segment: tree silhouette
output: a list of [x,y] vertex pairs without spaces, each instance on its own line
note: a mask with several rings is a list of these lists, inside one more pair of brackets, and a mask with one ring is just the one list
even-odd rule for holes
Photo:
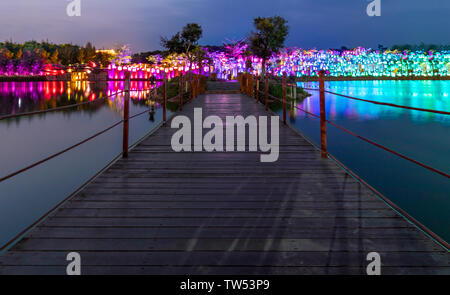
[[249,38],[250,50],[257,56],[262,59],[262,70],[263,76],[265,76],[267,60],[275,53],[278,53],[284,46],[285,40],[288,34],[289,28],[285,19],[278,16],[265,18],[259,17],[254,19],[254,25],[256,29],[256,32],[252,32]]

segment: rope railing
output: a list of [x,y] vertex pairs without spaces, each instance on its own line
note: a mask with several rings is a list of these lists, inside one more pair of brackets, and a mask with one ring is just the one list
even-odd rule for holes
[[[297,109],[307,114],[317,118],[319,118],[321,117],[315,114],[305,110],[301,108],[296,105],[293,106],[297,108]],[[278,100],[276,101],[282,102],[282,99],[279,98],[270,94],[268,94],[269,98],[273,99],[274,100]],[[289,102],[287,102],[285,103],[289,105],[292,106],[294,105]],[[264,93],[263,91],[259,91],[260,93]]]
[[434,113],[439,114],[450,115],[450,112],[436,110],[421,108],[399,105],[390,103],[380,102],[369,100],[353,97],[329,91],[324,91],[327,93],[351,99],[370,103],[380,105],[393,107],[411,110],[426,112]]
[[1,178],[0,177],[0,182],[2,182],[12,177],[22,173],[30,169],[46,162],[73,149],[99,136],[103,134],[124,122],[124,120],[121,120],[107,128],[81,141],[61,151],[51,155],[37,162],[15,172]]
[[[443,111],[430,109],[420,108],[413,107],[395,104],[370,100],[355,97],[342,94],[333,92],[332,91],[324,90],[325,93],[327,93],[338,96],[354,100],[361,101],[378,105],[393,107],[411,110],[427,112],[446,115],[450,115],[450,112]],[[314,88],[300,87],[304,90],[315,91],[320,91],[320,88]],[[286,87],[291,87],[296,86],[295,84],[286,83]],[[270,83],[273,85],[284,85],[281,83]],[[277,77],[275,78],[278,80],[281,78]],[[270,78],[274,79],[274,76]]]
[[[142,111],[130,116],[129,113],[129,94],[130,92],[129,87],[130,83],[129,79],[126,79],[126,83],[125,90],[120,91],[102,98],[95,100],[67,106],[47,110],[10,115],[0,117],[0,120],[3,119],[18,117],[57,111],[100,101],[112,96],[125,93],[124,119],[123,119],[85,139],[78,142],[65,149],[51,155],[43,159],[5,176],[0,178],[0,182],[2,182],[27,171],[46,162],[74,149],[79,146],[96,138],[123,123],[124,124],[123,145],[123,156],[126,157],[128,153],[128,121],[149,112],[149,110]],[[163,122],[166,122],[166,100],[175,100],[180,99],[180,110],[182,107],[183,101],[182,99],[185,93],[183,87],[180,88],[179,94],[167,99],[166,96],[166,92],[167,78],[165,77],[163,81],[163,103]],[[195,92],[190,97],[200,94],[199,85],[198,81],[196,80],[191,92]],[[146,90],[130,90],[133,91],[148,91]],[[181,87],[181,78],[180,80],[180,85]]]
[[[446,173],[427,165],[420,162],[402,154],[382,145],[375,142],[371,140],[357,134],[331,121],[327,120],[326,121],[327,123],[342,130],[343,131],[348,133],[360,139],[380,148],[387,151],[392,153],[400,157],[425,168],[429,170],[442,175],[450,179],[450,175]],[[294,105],[289,102],[286,103],[290,105],[290,106],[294,106],[296,109],[320,119],[320,116],[317,115],[307,111],[301,108],[296,105]],[[273,96],[269,94],[269,96],[273,99],[281,102],[282,100],[277,97]]]
[[[43,159],[28,166],[17,171],[0,178],[0,182],[2,182],[13,177],[17,175],[25,172],[31,169],[61,155],[72,150],[81,145],[96,138],[97,137],[107,132],[121,124],[125,122],[123,119],[110,126],[79,142],[59,152],[53,154]],[[137,113],[129,117],[130,120],[143,115],[149,112],[149,110],[145,110]],[[180,95],[178,95],[171,98],[172,99],[176,98]],[[122,91],[125,92],[127,91]]]
[[74,108],[80,106],[100,102],[106,99],[119,94],[123,93],[125,91],[121,91],[93,100],[69,105],[43,110],[33,111],[29,112],[25,112],[17,114],[12,114],[0,116],[0,121],[2,120],[20,117],[46,113],[60,111],[62,110]]
[[[352,175],[359,181],[365,185],[375,193],[390,206],[400,214],[409,220],[427,234],[447,249],[449,249],[449,244],[421,223],[415,219],[397,205],[371,186],[357,175],[340,162],[331,154],[327,152],[326,131],[326,124],[330,125],[339,129],[374,146],[386,151],[428,170],[445,177],[450,178],[449,174],[413,159],[398,152],[375,142],[345,128],[333,122],[326,119],[325,106],[325,93],[340,95],[329,91],[325,91],[324,74],[322,71],[319,76],[319,88],[302,88],[308,90],[320,91],[320,116],[305,110],[294,103],[286,102],[286,81],[284,76],[283,79],[282,99],[270,94],[268,90],[268,85],[269,81],[266,75],[265,83],[265,91],[259,90],[259,79],[254,90],[254,96],[258,102],[260,93],[265,96],[266,110],[269,98],[276,101],[283,103],[283,123],[286,124],[286,105],[293,106],[297,109],[307,114],[320,119],[321,129],[321,142],[320,147],[323,158],[328,158],[332,159]],[[448,112],[416,108],[372,101],[349,97],[348,98],[360,100],[367,102],[394,107],[400,107],[413,110],[443,114],[448,116]],[[244,93],[250,93],[247,89]]]
[[[370,100],[358,98],[342,94],[324,90],[325,93],[327,93],[338,96],[354,100],[361,101],[378,105],[387,106],[405,109],[418,111],[427,112],[446,115],[450,115],[450,112],[443,111],[430,109],[420,108],[413,107],[395,104]],[[318,88],[305,88],[301,88],[305,90],[316,91],[320,91],[320,89]]]
[[[97,133],[63,150],[53,154],[41,160],[19,170],[0,178],[0,183],[14,177],[70,151],[81,145],[90,141],[122,124],[124,128],[123,133],[123,151],[111,161],[102,169],[99,171],[80,186],[67,197],[51,209],[32,224],[23,230],[4,245],[0,245],[0,251],[6,248],[37,224],[67,200],[73,196],[115,162],[122,155],[125,159],[128,155],[128,150],[130,147],[128,144],[128,121],[147,113],[152,110],[147,110],[139,112],[129,117],[129,111],[130,89],[129,90],[130,81],[129,74],[125,81],[125,90],[115,93],[109,96],[116,95],[120,93],[125,93],[124,106],[124,119],[119,121]],[[188,102],[203,92],[198,76],[187,92],[183,91],[186,90],[182,87],[182,76],[181,74],[180,83],[180,89],[179,94],[167,99],[166,92],[167,79],[164,78],[162,103],[163,105],[163,123],[166,123],[166,101],[180,99],[180,111],[184,102],[183,98],[186,93],[190,94]],[[64,109],[76,106],[72,105],[55,109],[43,111],[18,114],[13,116],[4,116],[9,118],[53,111]],[[77,104],[81,105],[95,102],[93,101]],[[140,91],[148,91],[146,90],[137,90]],[[136,142],[131,148],[137,144]],[[188,80],[183,82],[188,82]],[[143,139],[137,141],[139,142]]]
[[[345,132],[366,142],[370,144],[393,154],[408,161],[424,168],[433,172],[441,175],[445,177],[450,178],[450,174],[447,173],[432,167],[419,161],[415,160],[392,149],[382,145],[374,141],[364,137],[341,126],[329,120],[324,117],[315,114],[305,110],[295,104],[286,101],[286,95],[285,90],[287,82],[283,79],[283,98],[281,99],[267,92],[267,87],[265,92],[255,88],[255,93],[259,93],[264,95],[268,98],[281,102],[285,105],[287,104],[292,107],[292,106],[301,111],[316,118],[323,119],[324,123],[331,125]],[[409,107],[386,103],[382,103],[373,101],[360,99],[341,95],[342,96],[350,98],[367,102],[374,103],[382,105],[398,107],[420,111],[444,114],[446,115],[450,113],[441,111],[432,110]],[[339,95],[339,94],[328,91],[317,89],[313,88],[309,90],[317,90],[323,93],[328,93],[332,94]],[[283,110],[284,116],[283,120],[286,125],[286,121],[285,114],[285,110]],[[324,108],[324,103],[321,102],[321,109]],[[325,154],[328,155],[328,152],[325,150]],[[326,141],[325,143],[325,147],[326,149]],[[321,145],[323,149],[323,144],[321,144]],[[285,106],[282,108],[285,109]]]
[[422,163],[418,161],[404,155],[389,148],[375,142],[359,135],[335,123],[328,120],[326,120],[327,123],[342,130],[343,131],[352,135],[377,147],[389,152],[420,166],[424,168],[439,174],[445,177],[450,178],[450,174],[448,174],[444,172]]
[[[75,108],[80,106],[92,104],[96,103],[101,102],[111,97],[121,94],[125,92],[125,90],[121,90],[111,94],[92,100],[64,106],[52,108],[50,109],[33,111],[29,112],[24,112],[16,114],[12,114],[4,115],[0,116],[0,121],[3,120],[15,118],[19,117],[28,116],[39,114],[43,114],[47,113],[60,111],[68,109]],[[143,89],[141,90],[131,90],[129,91],[136,92],[142,92],[147,91],[153,89]],[[176,96],[169,99],[174,99],[178,97],[179,96]],[[159,80],[164,82],[166,80]]]

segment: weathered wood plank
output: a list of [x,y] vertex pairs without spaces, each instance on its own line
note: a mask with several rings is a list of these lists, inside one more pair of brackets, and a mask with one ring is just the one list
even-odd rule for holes
[[212,227],[267,227],[284,226],[289,227],[336,228],[340,227],[355,228],[365,228],[369,227],[384,228],[397,228],[400,232],[404,228],[410,228],[413,226],[406,222],[400,217],[394,218],[389,217],[365,218],[333,217],[299,217],[275,217],[261,217],[257,218],[249,217],[235,218],[231,217],[198,217],[194,218],[178,217],[174,217],[166,218],[162,217],[146,218],[104,217],[100,218],[90,217],[60,217],[57,215],[47,219],[44,225],[49,226],[88,226],[93,227],[97,226],[114,227],[195,227],[203,228]]
[[[157,266],[86,266],[82,271],[82,275],[120,275],[124,274],[135,275],[190,275],[194,274],[205,275],[302,275],[362,275],[366,274],[366,267],[338,266],[340,267],[328,266],[322,266],[316,267],[304,266],[293,267],[247,266],[227,267],[211,265],[193,266],[188,265],[182,266],[159,265]],[[0,274],[25,275],[42,275],[65,274],[66,270],[66,266],[12,266],[0,268]],[[383,267],[382,275],[437,275],[435,274],[450,275],[449,267],[408,267],[402,266],[400,267]]]
[[344,236],[351,239],[362,238],[390,239],[394,238],[403,239],[417,239],[421,240],[427,238],[411,228],[401,232],[396,228],[366,228],[362,229],[348,228],[343,228],[291,227],[219,227],[210,227],[206,228],[188,227],[144,227],[140,228],[126,227],[112,227],[108,228],[100,227],[61,227],[39,226],[29,237],[38,238],[75,238],[79,239],[88,238],[109,238],[116,239],[131,238],[135,239],[144,237],[151,238],[183,238],[187,239],[193,237],[200,239],[209,238],[233,238],[237,237],[256,238],[306,238],[310,239],[319,238],[326,238],[336,236]]
[[[342,267],[358,267],[365,258],[365,252],[354,252],[350,253],[342,252],[302,252],[299,256],[298,252],[227,252],[222,254],[215,252],[191,252],[188,257],[181,252],[81,252],[84,266],[113,266],[117,265],[132,266],[138,265],[145,266],[184,266],[188,265],[193,266],[211,265],[218,266],[252,266],[261,267],[265,266],[272,267],[315,267],[319,266]],[[20,252],[21,256],[15,255],[20,253],[8,254],[3,261],[4,265],[66,266],[65,252]],[[448,261],[443,253],[434,253],[414,252],[410,253],[400,252],[379,252],[382,258],[389,257],[383,265],[384,267],[403,266],[415,266],[414,261],[421,261],[424,265],[430,259],[436,262],[436,266],[447,266]]]
[[284,252],[323,251],[327,252],[334,251],[364,251],[368,253],[374,251],[393,251],[397,252],[426,251],[441,251],[437,245],[427,243],[422,240],[398,239],[376,239],[372,238],[352,239],[346,237],[332,238],[319,238],[309,239],[305,238],[289,239],[279,239],[267,238],[261,239],[244,237],[213,239],[200,239],[193,237],[188,239],[176,238],[169,239],[165,238],[113,239],[100,239],[96,238],[90,239],[64,238],[66,239],[46,238],[35,238],[29,237],[23,239],[15,245],[14,251],[94,251],[184,251],[188,252],[195,251],[269,251]]
[[[241,202],[211,201],[207,202],[203,201],[199,202],[187,202],[181,200],[175,203],[173,202],[155,202],[143,201],[139,202],[127,201],[118,202],[102,201],[95,201],[79,200],[68,203],[65,207],[75,209],[122,209],[126,208],[131,209],[185,209],[249,209],[257,210],[266,209],[278,210],[277,208],[273,208],[274,204],[270,201],[262,202]],[[292,209],[325,209],[346,210],[351,209],[355,210],[360,209],[373,210],[380,209],[389,210],[383,203],[379,202],[316,202],[312,201],[308,202],[293,202],[288,200],[282,204],[277,204]]]

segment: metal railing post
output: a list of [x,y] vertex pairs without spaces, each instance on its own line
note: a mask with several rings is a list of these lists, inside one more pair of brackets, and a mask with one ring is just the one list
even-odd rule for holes
[[124,108],[123,129],[123,150],[122,155],[123,159],[128,157],[129,137],[129,110],[130,88],[130,72],[126,71],[125,74],[124,96]]
[[282,87],[283,105],[283,122],[286,126],[286,73],[283,73],[282,83]]
[[166,98],[167,90],[166,92],[167,84],[167,75],[168,74],[164,73],[163,80],[163,122],[166,122]]
[[321,142],[321,157],[323,158],[327,158],[327,146],[326,125],[326,120],[325,99],[325,85],[324,81],[325,71],[321,70],[319,73],[319,79],[320,101],[320,120]]
[[265,108],[267,112],[268,110],[268,94],[269,90],[268,79],[268,75],[266,72],[265,77]]

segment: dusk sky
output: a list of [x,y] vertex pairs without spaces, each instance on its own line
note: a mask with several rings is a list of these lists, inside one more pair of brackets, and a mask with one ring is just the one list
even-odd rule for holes
[[450,0],[382,0],[382,17],[368,17],[365,10],[370,0],[170,0],[81,0],[82,8],[81,17],[68,17],[65,11],[70,0],[2,0],[0,4],[0,40],[14,39],[17,43],[33,39],[39,41],[47,39],[51,42],[84,44],[89,40],[98,48],[108,48],[121,43],[128,43],[134,52],[160,49],[160,35],[170,36],[188,22],[196,22],[203,26],[204,32],[201,45],[220,45],[228,40],[237,40],[243,38],[253,29],[252,22],[254,17],[279,15],[287,19],[290,26],[290,33],[285,45],[306,48],[333,48],[361,46],[376,47],[379,43],[387,46],[406,43],[424,43],[450,44]]

